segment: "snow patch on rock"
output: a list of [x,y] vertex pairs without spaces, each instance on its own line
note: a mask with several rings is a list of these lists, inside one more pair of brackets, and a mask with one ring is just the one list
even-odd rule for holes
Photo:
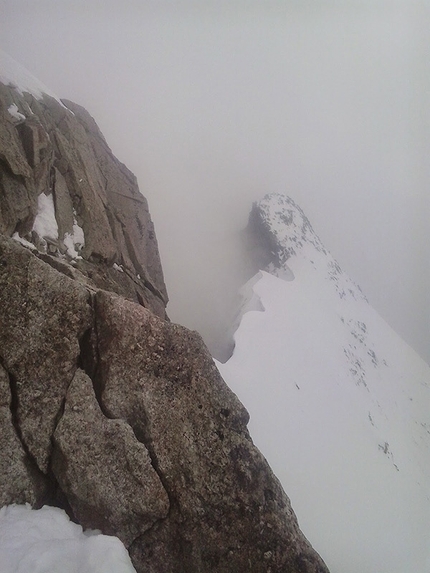
[[16,232],[12,235],[12,239],[13,239],[18,242],[22,245],[32,250],[32,251],[36,251],[37,250],[34,244],[21,237],[18,232]]
[[[124,273],[124,268],[120,265],[119,265],[116,263],[114,263],[113,266],[113,268],[119,272]],[[140,276],[137,277],[140,278]]]
[[67,249],[67,253],[72,259],[81,258],[79,254],[85,245],[85,239],[84,232],[77,222],[76,217],[74,212],[74,221],[73,226],[72,233],[65,233],[64,240],[63,239],[64,244]]
[[8,109],[9,114],[13,117],[18,120],[25,120],[26,118],[26,116],[24,114],[20,113],[16,104],[11,104]]
[[38,198],[38,211],[33,226],[32,230],[36,232],[40,238],[46,238],[54,240],[58,240],[58,224],[55,215],[55,208],[52,194],[48,195],[41,193]]
[[45,506],[38,510],[32,510],[29,504],[6,506],[0,509],[0,571],[4,573],[136,573],[124,546],[118,538],[101,534],[97,531],[83,531],[82,527],[72,522],[64,511],[58,508]]

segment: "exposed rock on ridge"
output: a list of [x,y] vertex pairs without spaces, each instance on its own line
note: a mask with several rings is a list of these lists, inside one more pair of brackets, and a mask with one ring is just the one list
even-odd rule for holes
[[[9,238],[0,240],[0,347],[2,400],[0,404],[1,438],[5,444],[0,465],[0,488],[2,504],[27,501],[37,506],[47,502],[65,507],[80,524],[119,536],[128,547],[137,571],[158,573],[207,572],[326,572],[326,567],[302,535],[287,497],[247,433],[248,413],[224,383],[198,334],[163,320],[141,306],[107,291],[95,291],[60,273]],[[14,476],[3,457],[13,466]]]
[[[223,381],[199,335],[163,320],[166,296],[150,214],[130,172],[113,157],[93,120],[82,108],[65,101],[66,107],[46,95],[41,99],[0,84],[0,464],[0,504],[30,502],[35,508],[47,503],[64,507],[79,524],[116,535],[126,544],[138,573],[328,573],[324,564],[301,533],[290,503],[262,455],[254,446],[247,431],[248,413]],[[83,230],[82,251],[78,247],[79,228]],[[27,241],[27,249],[8,237],[13,234],[20,242]]]
[[164,318],[167,298],[154,230],[146,200],[140,193],[134,175],[115,158],[92,117],[80,106],[66,100],[62,103],[47,95],[37,98],[31,94],[0,83],[0,183],[2,190],[0,197],[0,232],[5,235],[19,237],[32,243],[43,253],[59,258],[65,264],[71,263],[95,285],[112,290],[145,306]]
[[251,277],[260,270],[265,270],[285,280],[294,280],[294,268],[297,264],[302,272],[307,269],[312,271],[318,268],[326,275],[328,281],[333,282],[338,294],[341,299],[351,297],[356,300],[366,300],[360,288],[346,275],[337,262],[326,249],[313,229],[311,224],[301,208],[288,196],[278,193],[271,193],[253,204],[245,234],[245,241],[251,263]]

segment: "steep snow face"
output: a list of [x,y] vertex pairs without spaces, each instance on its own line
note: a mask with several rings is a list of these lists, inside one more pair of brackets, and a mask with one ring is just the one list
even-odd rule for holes
[[358,287],[351,281],[324,247],[301,210],[287,196],[269,195],[253,208],[264,227],[264,235],[271,245],[274,262],[268,266],[271,273],[260,272],[245,287],[241,323],[235,335],[235,350],[230,360],[219,368],[224,378],[251,413],[250,430],[254,440],[268,460],[290,497],[301,527],[333,573],[405,573],[409,571],[424,573],[430,570],[430,368],[383,320],[368,303]]
[[[32,94],[37,99],[42,99],[44,94],[54,98],[64,107],[65,107],[57,96],[52,91],[36,78],[27,70],[6,53],[0,50],[0,82],[6,85],[12,84],[21,95],[25,92]],[[8,112],[16,116],[17,111],[12,105]]]

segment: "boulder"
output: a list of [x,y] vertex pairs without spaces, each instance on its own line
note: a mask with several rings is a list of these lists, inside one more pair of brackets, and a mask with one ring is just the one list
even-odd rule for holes
[[0,236],[0,335],[1,361],[11,379],[16,397],[16,412],[23,438],[30,454],[40,471],[47,474],[52,445],[51,438],[62,409],[67,390],[75,373],[80,352],[79,340],[91,324],[92,309],[89,303],[90,297],[88,291],[76,282],[58,272],[12,240],[6,240]]

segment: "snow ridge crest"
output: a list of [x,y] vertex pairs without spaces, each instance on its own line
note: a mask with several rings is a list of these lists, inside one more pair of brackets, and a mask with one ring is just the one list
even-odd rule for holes
[[270,231],[275,237],[280,247],[282,247],[285,260],[291,256],[296,255],[300,249],[306,245],[311,245],[319,252],[327,254],[327,252],[319,238],[314,231],[310,222],[301,208],[288,196],[277,193],[272,193],[267,195],[257,203],[263,221],[268,227]]
[[341,299],[350,298],[367,301],[359,286],[352,281],[325,247],[303,211],[290,197],[279,193],[266,194],[260,201],[254,203],[250,217],[250,225],[254,232],[258,228],[258,235],[262,238],[266,249],[271,253],[265,258],[270,262],[264,267],[268,272],[285,280],[293,280],[296,273],[299,269],[302,276],[304,272],[311,278],[315,271],[324,275],[327,281],[333,284],[338,295]]

